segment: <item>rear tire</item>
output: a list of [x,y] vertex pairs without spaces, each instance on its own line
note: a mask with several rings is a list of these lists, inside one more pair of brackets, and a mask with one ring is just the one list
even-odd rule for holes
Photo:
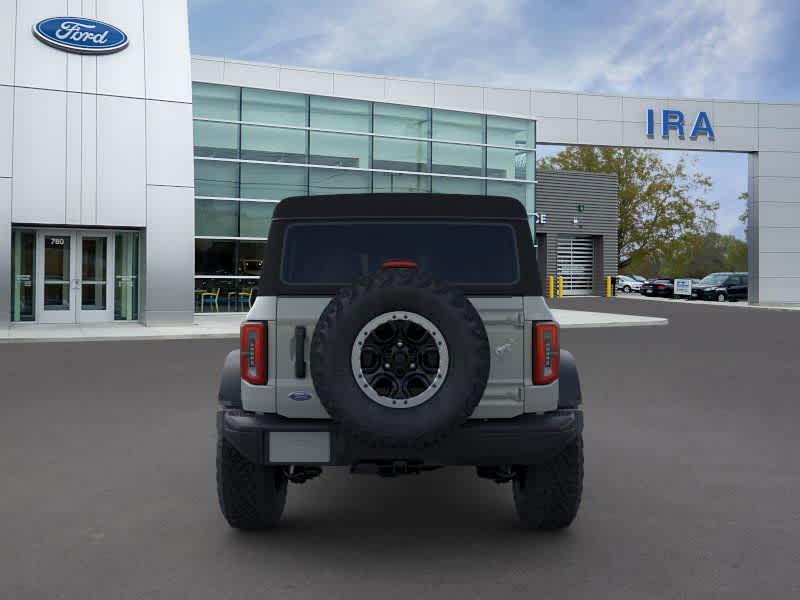
[[629,285],[625,285],[623,288],[623,291],[626,293],[631,293],[632,289]]
[[519,467],[513,485],[514,500],[518,516],[525,529],[544,530],[556,530],[568,527],[576,517],[581,501],[584,469],[582,436],[579,435],[576,439],[554,458],[544,464]]
[[727,296],[723,293],[719,293],[716,298],[718,302],[726,302],[727,300]]
[[280,519],[286,503],[287,479],[282,468],[257,465],[246,459],[233,446],[220,437],[217,444],[217,489],[220,508],[225,518],[231,527],[244,530],[264,530],[275,526]]

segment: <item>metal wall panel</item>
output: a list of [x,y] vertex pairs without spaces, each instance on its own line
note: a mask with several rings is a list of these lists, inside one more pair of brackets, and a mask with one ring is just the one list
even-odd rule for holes
[[146,202],[145,195],[146,175],[145,132],[145,100],[108,96],[97,96],[97,224],[109,226],[144,226],[146,219]]
[[56,90],[65,90],[67,81],[67,60],[68,54],[45,45],[32,35],[32,26],[44,18],[68,14],[68,2],[64,0],[25,0],[17,2],[16,36],[15,43],[15,85]]
[[12,142],[13,120],[13,88],[9,86],[4,86],[0,85],[0,177],[12,177]]
[[150,325],[163,323],[190,324],[193,320],[194,222],[194,201],[192,188],[149,185],[147,189],[147,225],[145,249],[145,321]]
[[141,0],[143,8],[145,53],[145,86],[147,98],[191,103],[191,76],[187,4],[186,0]]
[[7,0],[0,3],[0,85],[12,85],[14,80],[14,64],[16,29],[16,15],[17,9],[15,0]]
[[7,324],[10,320],[10,302],[11,294],[10,290],[11,278],[11,202],[12,189],[11,179],[0,177],[0,293],[0,326]]
[[100,57],[83,57],[85,62],[94,61],[97,74],[94,90],[91,81],[85,82],[84,91],[126,96],[141,98],[145,98],[145,41],[143,27],[143,9],[141,1],[120,2],[116,0],[97,0],[97,18],[120,28],[128,34],[130,44],[122,51]]
[[333,91],[335,95],[347,98],[364,99],[371,99],[377,97],[383,97],[385,92],[385,79],[382,77],[364,77],[355,75],[334,73]]
[[193,154],[192,106],[188,104],[148,100],[146,109],[147,171],[147,183],[152,184],[194,187]]
[[64,224],[66,220],[65,207],[66,157],[66,92],[16,87],[15,91],[13,164],[14,168],[12,217],[15,222]]

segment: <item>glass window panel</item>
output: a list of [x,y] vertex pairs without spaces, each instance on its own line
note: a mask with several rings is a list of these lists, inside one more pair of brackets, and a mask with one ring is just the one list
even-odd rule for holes
[[426,138],[430,138],[430,110],[425,108],[376,103],[374,107],[374,132],[382,134]]
[[195,239],[195,273],[203,275],[235,275],[236,255],[236,242],[227,240],[217,240]]
[[198,117],[231,120],[236,121],[240,120],[240,88],[204,83],[193,83],[192,89],[193,115]]
[[107,304],[107,283],[106,279],[107,267],[107,237],[90,237],[86,236],[81,238],[81,310],[106,310]]
[[13,236],[11,254],[11,260],[13,268],[12,303],[12,321],[31,321],[35,319],[34,304],[35,258],[36,234],[31,231],[14,231]]
[[446,177],[432,177],[432,191],[436,193],[484,195],[484,180],[476,179],[469,179]]
[[304,130],[242,125],[242,147],[241,154],[243,159],[275,162],[306,163],[306,141],[307,131]]
[[239,207],[240,237],[254,237],[267,238],[272,216],[276,205],[272,203],[241,201]]
[[519,200],[531,211],[533,206],[533,184],[507,182],[487,181],[487,195],[494,196],[507,196],[515,198]]
[[245,198],[280,200],[290,196],[305,195],[307,191],[307,184],[306,169],[302,167],[292,167],[275,165],[241,164],[241,196]]
[[479,143],[484,142],[484,116],[478,114],[439,110],[432,110],[433,139]]
[[61,235],[51,236],[44,236],[44,311],[65,311],[70,309],[70,276],[71,272],[70,265],[71,256],[70,237]]
[[239,125],[237,124],[197,121],[193,121],[194,133],[194,151],[196,156],[200,156],[224,158],[239,158]]
[[430,192],[431,177],[422,175],[395,174],[393,173],[373,173],[373,192],[390,192],[411,193]]
[[529,120],[495,116],[487,116],[487,143],[493,145],[510,146],[531,147],[535,147],[534,126],[534,122]]
[[483,156],[484,148],[477,146],[470,146],[440,143],[432,143],[432,171],[436,173],[446,173],[460,175],[483,176]]
[[195,199],[195,235],[204,236],[238,237],[238,201]]
[[311,164],[338,166],[356,168],[369,168],[370,137],[366,136],[318,132],[312,131],[310,141],[310,160]]
[[195,180],[195,195],[200,196],[207,196],[235,198],[239,196],[239,164],[232,162],[224,162],[204,160],[195,160],[194,166]]
[[338,169],[311,169],[310,176],[310,195],[356,193],[369,193],[371,185],[369,172],[353,171]]
[[239,256],[237,274],[241,276],[247,275],[260,276],[262,269],[266,246],[266,242],[255,242],[248,241],[239,243]]
[[293,93],[243,88],[242,93],[242,121],[277,124],[307,127],[307,96]]
[[204,313],[208,312],[212,313],[219,312],[237,312],[237,296],[239,289],[238,280],[234,279],[216,278],[211,279],[195,279],[194,290],[194,303],[196,312]]
[[115,281],[114,320],[138,320],[139,260],[139,232],[124,232],[115,234]]
[[517,238],[511,225],[475,222],[394,222],[331,223],[294,223],[287,228],[282,259],[281,277],[286,283],[301,285],[343,285],[380,268],[384,261],[400,257],[417,262],[421,268],[444,280],[455,284],[481,286],[488,285],[506,286],[519,281]]
[[535,157],[533,152],[522,151],[510,149],[487,148],[487,176],[492,177],[514,179],[533,179],[533,170]]
[[325,97],[311,96],[310,122],[312,128],[344,130],[345,131],[370,132],[370,102]]
[[429,172],[428,155],[429,142],[375,137],[374,142],[374,151],[373,168],[389,170]]

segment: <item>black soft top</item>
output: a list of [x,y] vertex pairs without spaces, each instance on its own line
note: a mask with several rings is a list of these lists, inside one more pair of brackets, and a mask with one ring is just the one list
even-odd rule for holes
[[267,240],[261,278],[259,284],[258,296],[332,296],[338,292],[338,287],[289,285],[281,279],[281,261],[287,228],[293,223],[310,222],[392,220],[452,221],[457,220],[505,222],[514,229],[518,248],[520,278],[516,284],[500,287],[463,289],[469,295],[498,296],[541,296],[542,291],[535,251],[526,209],[520,201],[511,197],[421,193],[375,193],[371,194],[345,194],[290,197],[281,201],[275,208]]
[[511,197],[420,193],[374,193],[372,194],[350,194],[315,196],[298,196],[284,199],[277,205],[273,214],[273,220],[324,219],[400,218],[409,219],[417,218],[478,219],[520,220],[527,221],[527,213],[521,202]]

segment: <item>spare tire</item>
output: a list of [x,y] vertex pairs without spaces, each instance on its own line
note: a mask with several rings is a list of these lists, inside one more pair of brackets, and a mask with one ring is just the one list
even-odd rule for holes
[[479,314],[460,289],[436,280],[431,275],[413,268],[382,270],[340,290],[323,311],[313,334],[310,350],[310,371],[319,400],[344,433],[370,445],[380,447],[425,447],[436,443],[467,420],[481,399],[489,377],[490,357],[488,338]]

